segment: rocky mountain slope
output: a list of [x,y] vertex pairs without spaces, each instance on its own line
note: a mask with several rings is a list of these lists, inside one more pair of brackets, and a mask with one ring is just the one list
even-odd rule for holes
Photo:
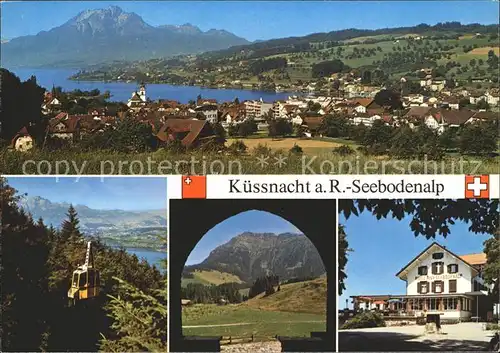
[[197,269],[210,269],[233,274],[245,281],[251,283],[258,277],[271,274],[279,276],[281,280],[299,277],[316,277],[322,275],[325,271],[319,255],[315,247],[305,235],[286,233],[277,235],[272,233],[255,233],[245,232],[233,238],[228,242],[214,249],[202,263],[186,267],[186,271]]
[[[157,210],[136,212],[120,210],[101,210],[93,209],[83,205],[74,205],[79,217],[82,231],[91,233],[93,232],[111,230],[126,230],[142,228],[166,228],[166,210]],[[20,205],[26,212],[32,213],[34,219],[43,218],[45,224],[52,225],[57,228],[68,217],[66,216],[70,204],[53,202],[44,198],[36,196],[29,196],[21,198]]]
[[242,45],[250,42],[224,30],[217,30],[213,29],[205,32],[190,24],[179,26],[166,25],[157,27],[147,24],[138,14],[125,12],[117,6],[112,6],[105,9],[89,10],[82,12],[59,27],[33,35],[14,38],[7,42],[2,42],[1,49],[2,67],[39,66],[60,66],[79,67],[95,64],[117,61],[142,60],[157,58],[181,54],[189,54],[228,48],[234,45]]

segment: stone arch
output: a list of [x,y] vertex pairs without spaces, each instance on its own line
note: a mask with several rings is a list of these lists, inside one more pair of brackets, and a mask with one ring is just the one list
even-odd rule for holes
[[[309,349],[300,349],[304,351],[334,351],[336,338],[337,274],[336,268],[337,246],[335,233],[337,220],[337,213],[335,200],[229,200],[183,199],[185,200],[170,200],[169,273],[169,343],[171,352],[180,352],[219,351],[220,347],[216,339],[184,337],[182,333],[182,315],[180,291],[182,271],[189,255],[199,241],[211,228],[229,218],[245,211],[254,210],[265,211],[280,217],[297,227],[309,238],[316,248],[323,262],[327,275],[327,303],[326,332],[321,334],[316,333],[314,338],[310,339]],[[299,341],[295,340],[295,346],[300,345]],[[308,343],[304,339],[301,347]]]

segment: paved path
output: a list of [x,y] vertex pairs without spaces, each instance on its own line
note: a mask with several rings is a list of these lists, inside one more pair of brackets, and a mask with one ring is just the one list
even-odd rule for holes
[[[240,323],[220,324],[215,324],[197,325],[181,326],[184,328],[195,328],[214,327],[218,327],[237,326],[248,325],[259,324],[255,322],[251,323],[245,322],[244,323]],[[322,323],[325,321],[321,320],[314,320],[312,321],[279,321],[275,322],[271,321],[266,323],[277,324],[282,324],[303,323]]]
[[221,346],[221,352],[230,353],[272,353],[276,353],[281,352],[281,346],[280,342],[276,341],[271,341],[269,342],[262,342],[241,344],[225,345]]
[[218,324],[200,325],[182,326],[184,328],[196,328],[213,327],[219,327],[232,326],[236,326],[249,325],[253,323],[232,323],[230,324]]
[[444,334],[439,335],[435,334],[424,334],[424,326],[415,325],[396,327],[382,327],[367,329],[339,330],[339,350],[342,351],[482,351],[486,349],[494,331],[484,331],[482,323],[461,323],[453,325],[443,325],[442,330]]

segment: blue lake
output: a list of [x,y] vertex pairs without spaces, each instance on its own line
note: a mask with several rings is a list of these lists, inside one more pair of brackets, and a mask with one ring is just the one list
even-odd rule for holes
[[[196,86],[177,86],[165,84],[148,84],[146,87],[147,91],[147,95],[151,100],[164,99],[169,99],[176,100],[182,103],[187,103],[191,100],[196,100],[198,94],[205,98],[213,98],[220,102],[227,101],[231,101],[237,98],[241,101],[248,100],[256,100],[261,98],[266,102],[270,102],[283,99],[287,99],[293,93],[285,92],[278,92],[280,93],[247,90],[231,89],[218,89],[204,88]],[[62,87],[64,91],[79,89],[83,91],[87,90],[98,89],[102,92],[107,90],[111,92],[111,101],[126,101],[130,98],[132,93],[138,88],[136,83],[113,82],[77,81],[67,80],[70,76],[78,71],[73,69],[19,68],[9,70],[13,72],[21,79],[25,80],[29,78],[33,75],[37,77],[37,83],[41,86],[49,90],[54,86],[58,86]]]
[[151,265],[157,265],[155,266],[163,272],[163,268],[161,264],[163,260],[167,257],[167,253],[165,252],[152,251],[143,249],[129,248],[124,249],[129,253],[131,254],[135,254],[139,259],[144,259]]

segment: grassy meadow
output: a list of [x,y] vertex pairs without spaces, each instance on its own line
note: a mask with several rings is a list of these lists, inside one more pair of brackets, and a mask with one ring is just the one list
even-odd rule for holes
[[[498,174],[499,158],[488,158],[471,156],[447,155],[442,161],[416,160],[399,160],[386,156],[368,156],[358,153],[345,156],[338,155],[323,145],[320,141],[314,141],[316,152],[309,151],[299,155],[290,153],[286,147],[280,150],[275,147],[266,154],[267,158],[264,164],[259,164],[260,151],[255,153],[251,150],[243,154],[237,155],[225,153],[210,153],[198,151],[178,154],[163,150],[141,153],[125,153],[106,151],[81,152],[69,150],[49,151],[34,150],[24,153],[5,149],[0,151],[0,173],[15,175],[53,175],[57,174],[92,175],[145,175],[194,174],[479,174]],[[281,143],[288,147],[294,143],[294,139]],[[307,141],[299,141],[298,146],[307,146]],[[277,163],[280,157],[285,158],[281,164]]]
[[266,297],[262,294],[240,304],[234,304],[222,306],[213,304],[197,304],[183,308],[183,331],[185,335],[217,336],[243,338],[254,336],[255,341],[272,340],[275,335],[302,337],[310,336],[311,331],[324,331],[326,327],[326,278],[320,278],[310,281],[282,285],[279,291]]
[[218,285],[226,283],[243,283],[239,277],[235,275],[229,273],[212,270],[196,270],[192,272],[194,278],[182,278],[181,286],[187,286],[187,284],[191,283],[207,285]]

